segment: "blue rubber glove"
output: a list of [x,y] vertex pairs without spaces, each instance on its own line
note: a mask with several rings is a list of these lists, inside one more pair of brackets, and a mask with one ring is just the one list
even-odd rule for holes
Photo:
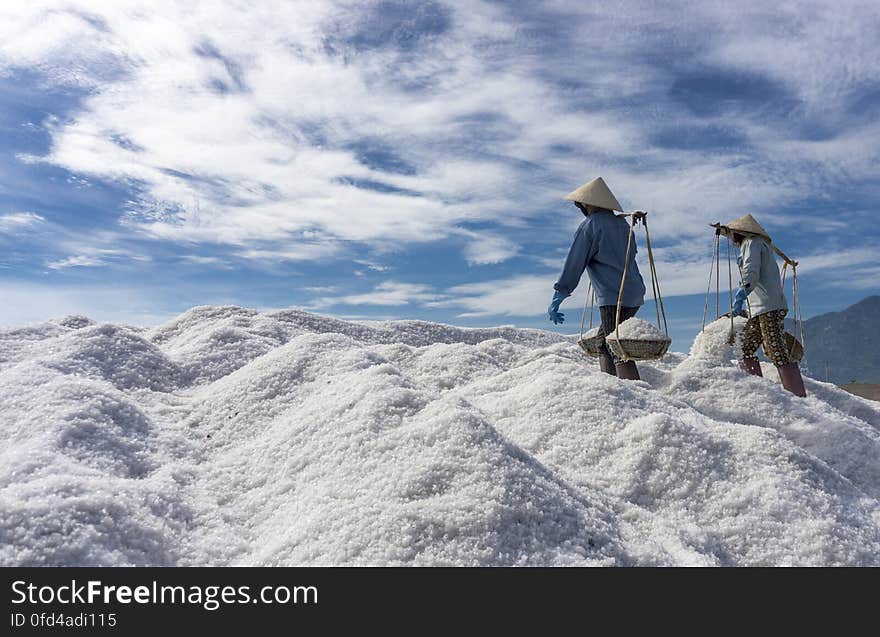
[[733,313],[734,316],[744,316],[743,308],[747,295],[747,293],[741,288],[739,288],[734,298]]
[[564,294],[558,291],[556,291],[548,308],[549,319],[555,324],[560,324],[564,322],[564,314],[558,311],[562,301],[570,295]]

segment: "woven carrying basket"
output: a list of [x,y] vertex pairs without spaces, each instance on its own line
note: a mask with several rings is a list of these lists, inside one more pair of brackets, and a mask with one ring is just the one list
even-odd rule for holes
[[578,340],[578,344],[587,355],[593,357],[599,357],[599,350],[600,336],[583,336]]
[[628,339],[621,339],[619,342],[613,334],[606,337],[606,344],[615,356],[623,360],[655,360],[661,358],[668,350],[671,343],[671,339],[667,337],[662,339],[650,340]]

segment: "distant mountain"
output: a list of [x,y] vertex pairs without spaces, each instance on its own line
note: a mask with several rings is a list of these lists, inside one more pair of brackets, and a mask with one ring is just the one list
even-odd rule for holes
[[805,321],[806,356],[804,361],[806,373],[819,380],[828,380],[837,384],[843,384],[855,381],[862,383],[880,383],[880,311],[880,296],[870,296],[842,311],[819,315]]

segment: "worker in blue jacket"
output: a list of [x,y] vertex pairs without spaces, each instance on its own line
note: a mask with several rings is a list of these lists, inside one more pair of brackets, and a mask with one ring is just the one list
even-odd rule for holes
[[[601,371],[626,379],[640,379],[635,361],[621,361],[608,349],[604,336],[615,330],[616,309],[626,257],[627,245],[630,228],[625,219],[614,214],[622,208],[602,178],[598,177],[566,196],[586,217],[577,230],[561,275],[554,286],[555,292],[548,310],[550,320],[557,324],[564,322],[564,314],[559,311],[560,303],[573,293],[586,269],[594,288],[601,315],[601,325],[599,329],[599,362]],[[636,262],[636,245],[632,243],[621,305],[621,322],[634,316],[644,302],[645,286]]]

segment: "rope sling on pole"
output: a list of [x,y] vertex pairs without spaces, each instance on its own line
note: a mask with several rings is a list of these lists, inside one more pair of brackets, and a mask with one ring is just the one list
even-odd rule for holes
[[[726,238],[728,257],[728,274],[729,284],[730,330],[729,336],[732,340],[735,336],[735,332],[733,311],[733,304],[734,302],[732,286],[732,275],[731,252],[731,242],[728,236]],[[745,300],[748,304],[748,299]]]
[[[732,283],[732,243],[728,234],[726,227],[718,223],[709,225],[716,229],[715,240],[713,247],[713,253],[710,265],[709,281],[707,288],[703,325],[704,330],[709,298],[711,291],[711,280],[714,262],[714,269],[716,273],[716,319],[721,318],[720,309],[720,235],[724,234],[727,245],[728,276],[729,290],[729,312],[731,315],[731,325],[733,321],[732,311],[734,299]],[[742,270],[737,261],[740,277],[742,280]],[[746,298],[747,307],[751,310],[750,301]]]
[[716,276],[716,321],[720,315],[720,244],[719,248],[716,252],[715,258],[716,258],[715,268]]
[[634,234],[636,225],[641,222],[645,230],[653,292],[657,317],[658,330],[661,330],[660,317],[661,313],[663,322],[662,328],[665,332],[666,346],[668,348],[668,325],[657,276],[646,218],[647,213],[642,211],[631,212],[632,220],[628,237],[624,267],[617,302],[615,318],[615,333],[617,343],[625,360],[632,360],[638,358],[625,350],[619,331],[622,303]]
[[[792,313],[793,327],[795,340],[791,344],[789,355],[794,358],[798,340],[805,352],[806,350],[804,323],[801,304],[799,300],[799,289],[797,275],[797,267],[798,263],[795,261],[790,261],[783,255],[784,260],[782,275],[782,283],[784,288],[788,265],[791,264],[792,270]],[[777,251],[778,255],[783,253]]]
[[589,330],[592,330],[593,318],[593,312],[595,300],[595,292],[592,287],[592,282],[590,281],[588,285],[587,293],[585,297],[585,301],[580,330],[579,340],[583,337],[584,331],[584,327],[586,319],[587,305],[590,304],[590,319]]
[[802,312],[802,305],[799,299],[799,287],[797,275],[797,265],[795,262],[792,266],[793,276],[793,303],[796,307],[794,314],[796,329],[797,331],[799,328],[799,339],[805,354],[807,346],[805,339],[805,324]]
[[799,341],[804,354],[806,350],[804,327],[804,320],[802,314],[802,306],[799,299],[799,289],[797,275],[797,270],[798,262],[789,257],[777,247],[770,242],[771,249],[783,260],[782,283],[784,289],[787,268],[790,265],[792,269],[792,314],[794,337],[790,348],[789,355],[795,358],[795,353]]
[[[705,330],[706,321],[708,312],[710,294],[713,271],[719,248],[720,233],[716,231],[713,246],[713,253],[710,260],[710,269],[707,287],[701,331]],[[717,306],[716,309],[716,321],[718,317],[717,314]]]
[[[704,313],[701,327],[701,331],[705,329],[708,313],[709,301],[711,294],[711,286],[713,274],[715,274],[716,292],[716,313],[715,320],[721,319],[720,306],[720,243],[721,227],[717,226],[710,261],[710,269],[704,306]],[[732,264],[731,243],[729,237],[725,236],[727,244],[727,256],[729,292],[729,310],[726,315],[730,314],[733,306],[732,271]],[[731,315],[731,329],[733,329],[733,318]],[[749,303],[747,298],[746,302]]]
[[645,216],[641,219],[645,230],[646,243],[649,259],[655,303],[655,310],[657,310],[659,304],[659,310],[657,318],[659,330],[660,324],[660,315],[662,312],[664,331],[668,338],[668,326],[660,287],[659,278],[656,271],[655,261],[653,257],[652,246]]

